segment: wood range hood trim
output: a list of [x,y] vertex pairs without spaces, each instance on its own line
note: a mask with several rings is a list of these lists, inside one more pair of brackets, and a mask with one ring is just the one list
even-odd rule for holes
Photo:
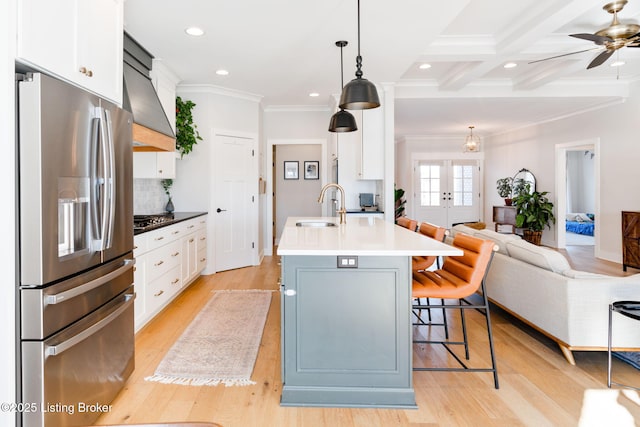
[[133,146],[133,151],[137,152],[164,151],[164,152],[175,151],[175,138],[156,131],[134,122],[132,129],[134,145]]

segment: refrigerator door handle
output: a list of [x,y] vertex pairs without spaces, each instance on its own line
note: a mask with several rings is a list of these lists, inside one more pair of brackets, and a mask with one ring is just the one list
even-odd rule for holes
[[91,182],[90,207],[94,250],[98,250],[101,245],[102,235],[100,201],[102,198],[101,193],[102,181],[100,176],[100,154],[101,148],[100,144],[101,124],[101,117],[96,117],[92,119],[91,137],[90,181]]
[[44,305],[54,305],[83,294],[121,275],[128,270],[133,268],[135,261],[134,259],[126,259],[121,267],[105,275],[79,286],[73,288],[66,291],[51,295],[47,295],[44,299]]
[[59,344],[52,346],[45,345],[45,350],[44,352],[46,356],[57,356],[76,345],[105,327],[119,316],[123,312],[128,309],[131,304],[133,304],[135,298],[135,294],[125,294],[125,302],[117,309],[104,318],[94,324],[71,338]]
[[104,143],[105,149],[103,152],[105,157],[105,196],[104,211],[105,223],[103,243],[103,250],[110,248],[112,245],[115,221],[115,203],[116,199],[115,191],[116,187],[115,154],[115,150],[113,132],[113,123],[111,119],[111,113],[108,109],[103,109],[104,114],[105,126],[104,125],[105,135]]

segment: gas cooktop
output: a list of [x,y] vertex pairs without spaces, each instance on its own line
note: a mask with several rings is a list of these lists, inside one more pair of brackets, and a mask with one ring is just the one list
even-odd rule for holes
[[165,214],[161,214],[139,215],[134,215],[134,230],[142,230],[148,228],[167,222],[174,220],[174,215],[169,213]]

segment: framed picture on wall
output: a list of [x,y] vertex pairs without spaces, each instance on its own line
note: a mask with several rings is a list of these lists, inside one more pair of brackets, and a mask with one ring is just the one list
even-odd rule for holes
[[299,162],[297,161],[284,161],[284,179],[287,180],[295,180],[299,179]]
[[311,180],[315,180],[319,179],[319,161],[304,161],[304,179]]

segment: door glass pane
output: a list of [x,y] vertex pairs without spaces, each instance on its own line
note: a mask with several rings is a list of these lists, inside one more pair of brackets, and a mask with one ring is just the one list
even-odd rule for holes
[[440,206],[440,196],[439,198],[441,183],[441,177],[440,179],[441,167],[438,165],[428,165],[422,164],[419,166],[420,180],[420,200],[421,206]]
[[452,165],[453,185],[453,206],[473,206],[473,165]]

